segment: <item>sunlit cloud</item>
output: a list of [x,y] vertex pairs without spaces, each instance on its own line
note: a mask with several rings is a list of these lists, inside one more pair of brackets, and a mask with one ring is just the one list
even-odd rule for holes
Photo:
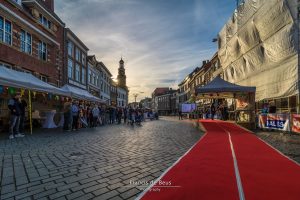
[[[127,78],[127,83],[132,93],[141,91],[145,92],[137,98],[139,99],[146,96],[151,96],[151,92],[157,87],[171,87],[174,89],[185,77],[189,73],[196,67],[201,65],[202,60],[210,59],[217,49],[216,44],[211,41],[217,34],[234,9],[235,1],[221,1],[213,0],[209,1],[201,0],[124,0],[62,0],[56,2],[56,12],[73,32],[88,46],[90,55],[96,55],[97,59],[103,62],[110,70],[114,77],[117,77],[118,62],[121,56],[124,58]],[[132,102],[134,96],[129,96]]]

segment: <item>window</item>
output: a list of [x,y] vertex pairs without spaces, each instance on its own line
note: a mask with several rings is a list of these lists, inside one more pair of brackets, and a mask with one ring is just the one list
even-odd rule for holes
[[29,54],[31,54],[32,48],[32,39],[31,34],[28,33],[23,30],[21,30],[21,51],[25,52]]
[[88,70],[88,82],[91,83],[92,78],[92,74],[90,70]]
[[41,75],[40,74],[39,79],[45,82],[48,82],[48,78],[45,76]]
[[82,55],[82,64],[85,64],[86,60],[86,57],[83,53]]
[[93,77],[92,84],[95,85],[96,83],[96,76],[93,72]]
[[76,54],[75,52],[76,58],[76,60],[80,62],[80,51],[77,47],[76,49]]
[[99,86],[99,77],[100,76],[96,75],[96,80],[95,85],[98,86]]
[[74,47],[72,42],[70,41],[68,41],[67,45],[68,51],[68,55],[72,57],[73,57],[73,51]]
[[52,24],[51,21],[48,21],[48,29],[51,29]]
[[100,87],[102,92],[103,92],[103,81],[101,81],[101,83]]
[[0,41],[5,42],[7,44],[12,45],[12,27],[11,22],[10,22],[6,20],[2,17],[0,17]]
[[79,82],[80,80],[80,67],[77,63],[76,65],[75,72],[75,80]]
[[68,77],[72,79],[73,79],[73,60],[72,59],[68,59]]
[[38,51],[39,59],[46,61],[47,59],[47,47],[46,43],[45,43],[41,41],[38,43]]
[[40,24],[41,24],[45,27],[49,29],[51,29],[52,24],[51,21],[49,21],[46,17],[41,14],[39,14],[39,20]]
[[14,0],[17,4],[21,5],[22,4],[22,0]]
[[86,76],[85,78],[86,72],[85,74],[86,71],[84,67],[82,67],[82,76],[81,81],[84,85],[86,81]]

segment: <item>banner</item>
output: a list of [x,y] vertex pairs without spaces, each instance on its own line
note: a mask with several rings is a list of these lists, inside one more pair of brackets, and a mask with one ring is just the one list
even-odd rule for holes
[[300,115],[298,114],[292,114],[292,131],[298,133],[300,133]]
[[260,114],[259,117],[259,128],[270,129],[286,131],[290,131],[289,118],[289,114]]

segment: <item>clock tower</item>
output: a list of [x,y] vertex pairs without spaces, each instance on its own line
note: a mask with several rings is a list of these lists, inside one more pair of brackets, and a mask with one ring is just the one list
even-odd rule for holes
[[117,75],[118,86],[126,90],[127,90],[126,81],[126,77],[124,63],[123,59],[121,58],[120,62],[119,60],[118,77]]

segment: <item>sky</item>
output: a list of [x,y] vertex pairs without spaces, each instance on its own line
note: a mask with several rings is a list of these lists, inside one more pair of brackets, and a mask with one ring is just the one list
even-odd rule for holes
[[55,0],[55,11],[66,24],[85,44],[89,49],[89,55],[96,55],[97,60],[103,62],[113,74],[113,78],[117,77],[120,57],[125,61],[125,66],[127,78],[127,85],[130,91],[129,98],[129,102],[134,101],[133,94],[138,94],[137,101],[148,96],[149,98],[156,87],[170,87],[174,89],[178,89],[178,84],[196,67],[201,66],[203,60],[209,60],[217,50],[217,43],[212,42],[232,14],[236,5],[236,1],[232,0]]

